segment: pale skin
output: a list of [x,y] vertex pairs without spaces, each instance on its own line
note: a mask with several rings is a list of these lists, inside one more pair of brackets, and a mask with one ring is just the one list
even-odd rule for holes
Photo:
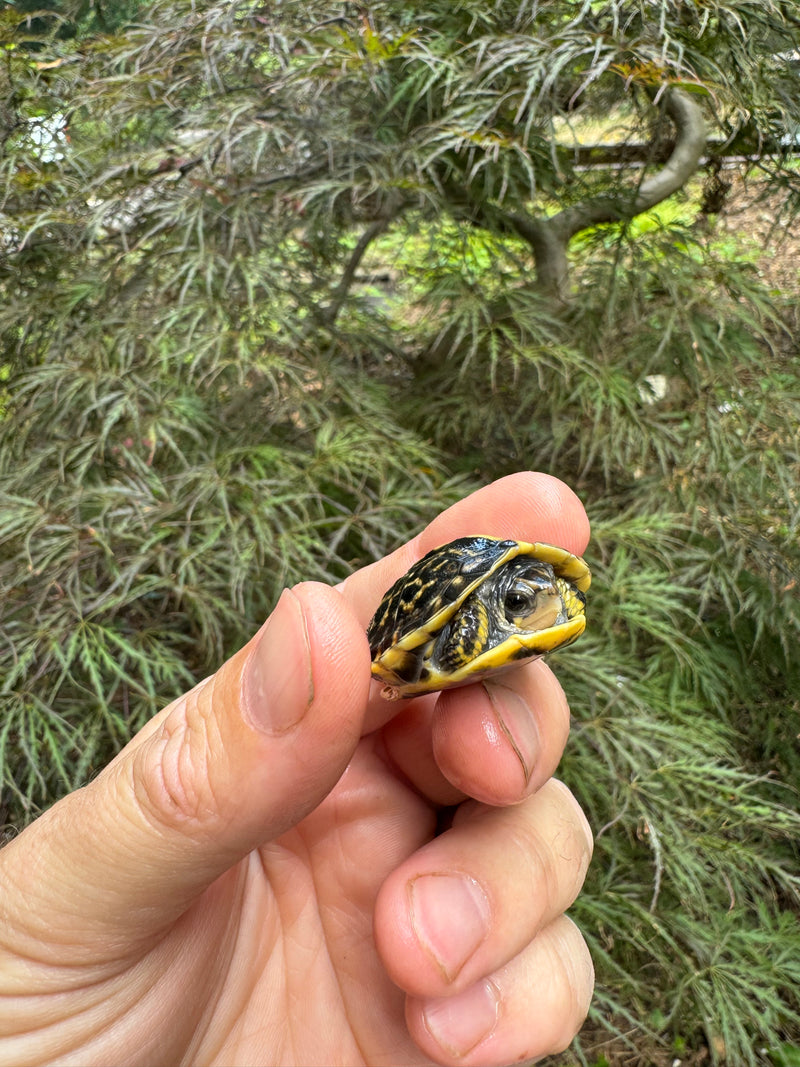
[[581,888],[591,854],[591,833],[571,793],[553,777],[568,736],[569,715],[561,687],[543,661],[449,693],[387,704],[370,676],[365,627],[386,588],[427,550],[458,537],[477,533],[550,542],[581,554],[589,537],[583,506],[565,485],[545,475],[521,473],[494,483],[440,515],[419,537],[335,588],[307,582],[284,593],[264,628],[213,675],[163,710],[90,785],[60,801],[0,853],[0,1064],[388,1064],[497,1065],[533,1060],[566,1047],[586,1015],[593,983],[591,961],[580,933],[565,913]]

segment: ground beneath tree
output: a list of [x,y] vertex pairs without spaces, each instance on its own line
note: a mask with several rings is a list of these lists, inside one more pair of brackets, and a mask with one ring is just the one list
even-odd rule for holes
[[[615,1037],[592,1024],[587,1024],[581,1033],[584,1054],[591,1067],[709,1067],[713,1063],[728,1063],[721,1041],[714,1059],[704,1040],[698,1036],[697,1048],[685,1048],[676,1041],[676,1047],[670,1047],[666,1040],[664,1046],[658,1046],[648,1041],[645,1035],[632,1033],[624,1037]],[[573,1053],[568,1052],[546,1061],[548,1067],[578,1067],[579,1062]],[[765,1067],[774,1067],[774,1062],[765,1048],[755,1056],[755,1063],[763,1063]],[[737,1062],[731,1067],[740,1067]]]
[[[800,289],[800,220],[795,213],[800,211],[800,204],[792,205],[786,191],[760,174],[754,176],[735,171],[722,171],[721,178],[731,184],[718,215],[710,221],[712,233],[743,236],[747,240],[752,240],[756,257],[756,267],[761,277],[776,291],[776,295],[789,299],[796,298]],[[795,328],[795,336],[800,330],[800,310],[795,299],[789,313],[794,312],[791,326]]]

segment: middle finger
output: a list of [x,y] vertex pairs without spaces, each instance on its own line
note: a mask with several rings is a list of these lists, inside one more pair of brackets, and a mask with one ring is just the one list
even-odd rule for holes
[[498,678],[413,701],[383,728],[385,748],[395,767],[427,798],[436,804],[453,804],[466,795],[492,805],[515,804],[534,793],[552,776],[560,760],[569,730],[569,709],[558,680],[544,663],[537,662],[519,667]]

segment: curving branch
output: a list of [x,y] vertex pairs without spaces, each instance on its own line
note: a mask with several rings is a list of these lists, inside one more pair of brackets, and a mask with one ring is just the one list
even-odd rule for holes
[[568,276],[567,248],[570,240],[580,232],[590,227],[629,219],[661,202],[682,187],[696,171],[706,145],[706,127],[701,108],[690,95],[678,89],[669,89],[665,95],[665,111],[675,126],[676,138],[674,149],[664,166],[634,189],[614,195],[602,195],[571,206],[548,218],[534,218],[517,214],[506,215],[506,223],[530,245],[534,256],[538,283],[542,289],[565,298]]
[[324,308],[319,311],[318,318],[325,326],[332,327],[346,301],[355,278],[358,267],[371,243],[387,229],[391,220],[387,218],[381,218],[370,223],[363,232],[352,252],[339,282],[333,291],[330,303]]

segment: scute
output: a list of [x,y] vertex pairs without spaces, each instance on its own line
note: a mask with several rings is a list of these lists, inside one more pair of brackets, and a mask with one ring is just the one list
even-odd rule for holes
[[[522,661],[532,659],[575,641],[585,627],[585,594],[591,584],[590,571],[583,560],[556,546],[476,536],[459,539],[433,550],[417,562],[386,593],[368,628],[373,675],[386,683],[383,693],[389,700],[466,684]],[[521,616],[509,607],[515,601],[503,599],[511,589],[515,595],[521,582],[524,596],[532,596],[535,612]]]
[[435,628],[440,628],[476,585],[512,552],[516,553],[519,543],[515,541],[501,541],[484,537],[466,537],[436,548],[425,555],[386,592],[368,630],[372,659],[392,646],[403,642],[421,632],[421,641]]

